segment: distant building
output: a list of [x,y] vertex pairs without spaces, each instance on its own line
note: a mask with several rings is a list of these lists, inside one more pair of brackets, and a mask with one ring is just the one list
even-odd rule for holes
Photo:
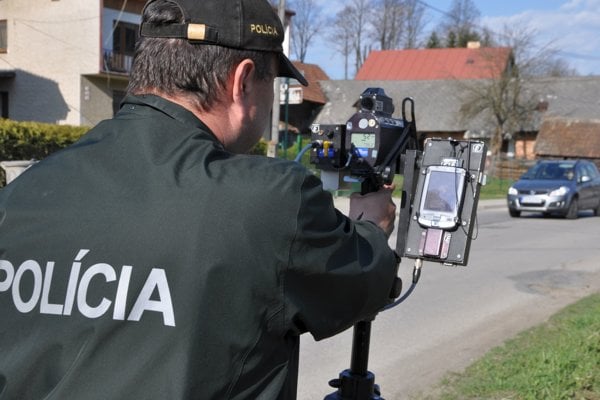
[[566,158],[582,158],[594,161],[600,168],[600,119],[581,120],[569,118],[547,118],[542,123],[536,140],[535,151],[537,158],[561,159]]
[[[92,126],[113,116],[125,95],[145,0],[0,0],[0,117],[21,121],[34,121],[50,123]],[[303,123],[316,115],[314,108],[322,106],[325,101],[316,80],[328,79],[317,66],[307,65],[303,67],[312,86],[295,92],[302,92],[307,104],[290,106],[289,124],[304,129]],[[286,19],[288,28],[294,13],[287,10]]]
[[79,125],[92,125],[113,115],[125,93],[142,9],[145,0],[88,0],[84,1],[68,0],[39,1],[29,0],[1,0],[0,5],[0,95],[2,117],[17,120],[28,120],[52,123]]
[[[461,108],[469,93],[509,73],[514,66],[514,57],[511,48],[483,48],[476,41],[465,48],[389,50],[371,52],[358,72],[354,81],[328,81],[320,83],[328,100],[315,122],[326,124],[343,124],[356,110],[356,100],[365,89],[371,87],[382,87],[394,101],[396,107],[394,117],[401,118],[402,113],[401,106],[403,98],[410,97],[414,99],[417,131],[424,137],[488,140],[497,127],[489,117],[463,118]],[[524,81],[522,92],[539,98],[537,111],[521,122],[515,131],[505,137],[502,147],[503,158],[509,161],[530,161],[538,157],[546,157],[550,147],[558,158],[562,154],[595,159],[600,151],[594,138],[598,135],[598,112],[600,108],[600,76],[583,77],[540,78]],[[518,174],[524,163],[517,163],[514,174]],[[554,122],[551,129],[548,120],[569,122]],[[538,144],[538,131],[541,135]]]
[[359,81],[374,80],[412,81],[419,80],[449,80],[494,79],[498,78],[510,68],[514,63],[511,49],[506,47],[498,48],[481,48],[477,42],[473,42],[470,48],[448,48],[389,50],[371,52],[354,78]]
[[[413,98],[415,105],[416,125],[418,132],[427,137],[456,138],[456,139],[489,137],[494,129],[493,124],[480,116],[474,119],[462,119],[460,110],[464,93],[468,85],[456,79],[448,80],[416,80],[322,81],[321,87],[328,100],[314,122],[325,124],[344,124],[356,111],[356,102],[362,92],[368,87],[379,87],[384,89],[387,95],[393,99],[395,106],[394,117],[401,118],[402,112],[401,108],[402,100],[407,97]],[[569,126],[569,134],[566,129],[554,129],[553,137],[558,137],[565,134],[569,143],[564,149],[582,149],[590,146],[589,151],[600,152],[595,141],[590,141],[580,128],[587,120],[593,123],[586,129],[591,129],[599,136],[598,110],[600,110],[600,76],[583,77],[539,78],[525,83],[524,90],[540,94],[540,107],[531,120],[520,128],[512,140],[504,140],[503,151],[505,156],[519,160],[532,160],[542,155],[536,146],[536,138],[546,119],[577,120],[581,124],[559,125],[564,127]],[[469,80],[469,84],[485,83],[485,80]],[[580,156],[585,158],[587,153],[581,151]]]
[[[287,83],[289,90],[287,102],[286,104],[285,93],[283,89],[280,94],[280,131],[283,135],[286,129],[292,135],[292,139],[288,140],[288,144],[296,138],[298,134],[308,134],[311,125],[316,117],[327,101],[327,100],[318,82],[330,80],[328,76],[318,65],[302,63],[298,61],[293,61],[293,65],[302,73],[310,85],[303,87],[295,79]],[[284,138],[282,137],[279,142],[282,143]]]

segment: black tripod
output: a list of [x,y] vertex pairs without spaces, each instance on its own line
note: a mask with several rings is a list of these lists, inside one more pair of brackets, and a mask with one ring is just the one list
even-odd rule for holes
[[[330,381],[329,385],[337,389],[337,391],[326,396],[324,400],[383,400],[379,386],[375,382],[375,375],[368,370],[368,364],[371,328],[372,319],[368,321],[361,321],[354,325],[351,364],[350,368],[340,373],[338,378]],[[397,254],[402,254],[405,244],[410,214],[410,205],[413,201],[412,197],[415,192],[414,188],[416,183],[415,177],[417,172],[416,166],[419,155],[418,151],[406,151],[404,158],[404,170],[403,195],[399,218],[396,248]],[[413,271],[412,285],[403,296],[384,309],[388,309],[401,303],[411,294],[420,276],[420,262]],[[402,283],[398,277],[393,288],[394,298],[400,297]]]
[[350,369],[344,370],[337,379],[329,381],[329,385],[339,390],[325,397],[325,400],[356,400],[361,399],[384,400],[380,396],[379,386],[375,384],[375,375],[368,370],[368,361],[370,341],[371,321],[360,321],[354,327],[354,331],[352,351],[351,365]]

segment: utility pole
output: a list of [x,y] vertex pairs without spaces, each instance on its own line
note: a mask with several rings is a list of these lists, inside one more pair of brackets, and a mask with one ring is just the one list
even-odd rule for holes
[[[271,140],[268,145],[267,155],[270,157],[277,157],[277,149],[279,138],[280,105],[280,90],[281,78],[275,78],[274,83],[274,98],[272,110]],[[287,31],[285,21],[285,0],[279,0],[278,13],[280,20],[281,20],[284,32],[281,33],[285,35],[286,31]],[[289,50],[285,48],[286,42],[284,39],[284,54],[289,55]]]

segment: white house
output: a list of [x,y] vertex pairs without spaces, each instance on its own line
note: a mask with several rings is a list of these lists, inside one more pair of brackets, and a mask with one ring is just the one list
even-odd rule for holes
[[[0,117],[20,121],[34,121],[50,123],[93,126],[100,121],[113,116],[125,94],[142,10],[146,0],[0,0]],[[289,24],[294,12],[286,11],[286,41],[283,48],[288,48]]]
[[139,25],[141,11],[145,0],[0,0],[0,117],[16,120],[78,125],[93,125],[103,119],[111,117],[124,95]]

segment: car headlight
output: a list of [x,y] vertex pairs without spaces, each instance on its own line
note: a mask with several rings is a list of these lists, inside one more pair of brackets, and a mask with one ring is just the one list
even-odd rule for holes
[[569,191],[570,190],[569,188],[565,186],[561,186],[561,187],[557,189],[550,192],[549,195],[552,196],[562,196],[566,195]]
[[511,195],[518,195],[518,190],[511,186],[508,190],[508,194]]

